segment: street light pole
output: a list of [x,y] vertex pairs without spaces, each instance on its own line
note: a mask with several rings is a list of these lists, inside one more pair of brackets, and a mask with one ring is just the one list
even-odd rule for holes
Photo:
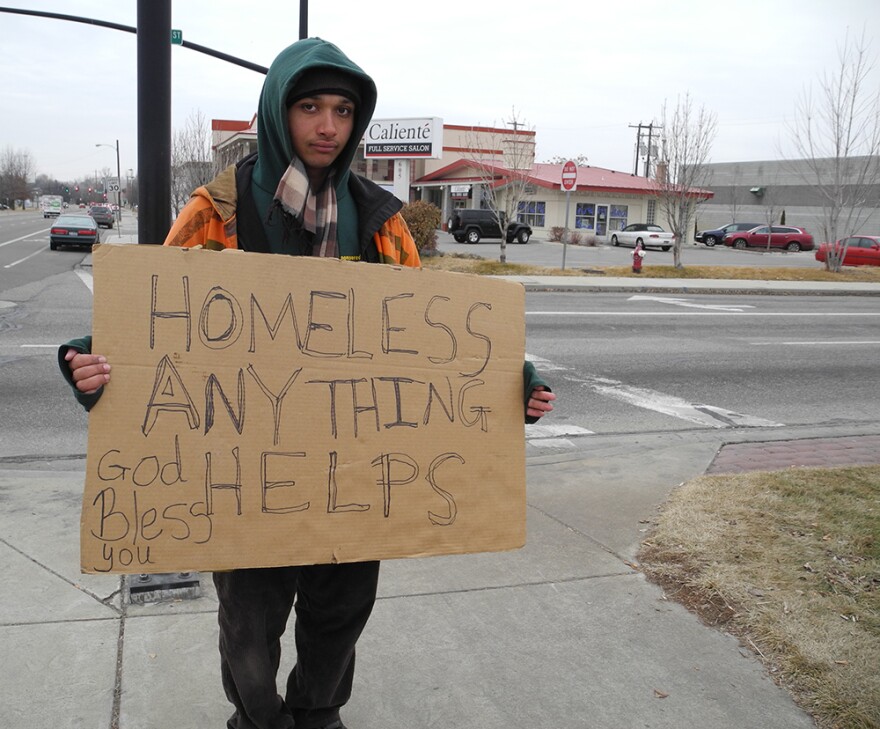
[[[118,237],[121,237],[121,172],[119,146],[119,140],[117,139],[115,143],[117,166],[116,202],[117,206],[116,212],[117,230]],[[104,146],[113,148],[115,145],[96,143],[95,147]]]

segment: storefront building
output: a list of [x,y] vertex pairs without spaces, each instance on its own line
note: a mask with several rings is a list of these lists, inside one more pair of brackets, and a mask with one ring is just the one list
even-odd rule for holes
[[[352,164],[352,170],[390,189],[395,188],[396,176],[408,173],[408,201],[425,200],[440,208],[444,229],[455,208],[489,208],[487,191],[491,185],[501,197],[512,173],[526,177],[525,193],[517,217],[531,226],[536,235],[548,235],[554,227],[566,227],[566,200],[569,212],[568,229],[604,241],[630,223],[656,223],[668,228],[659,211],[656,181],[630,173],[590,166],[579,166],[575,188],[568,194],[561,188],[562,164],[535,163],[536,132],[530,130],[442,124],[442,156],[438,159],[412,159],[408,165],[396,164],[394,159],[365,158],[363,142]],[[214,154],[220,169],[256,150],[256,118],[249,123],[217,119],[212,122]]]

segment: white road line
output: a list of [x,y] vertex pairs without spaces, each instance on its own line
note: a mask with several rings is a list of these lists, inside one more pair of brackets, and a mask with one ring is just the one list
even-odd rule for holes
[[562,438],[551,438],[543,439],[539,438],[537,439],[528,439],[528,443],[534,446],[545,448],[553,448],[570,449],[575,447],[575,444],[570,440]]
[[558,365],[544,358],[526,353],[526,359],[534,363],[540,372],[566,372],[566,378],[589,388],[602,395],[645,409],[657,412],[698,424],[714,428],[745,427],[782,427],[784,424],[732,411],[712,405],[693,403],[680,398],[644,388],[629,386],[613,379],[592,375],[583,376],[570,368]]
[[583,384],[601,394],[635,406],[675,417],[690,422],[716,428],[745,426],[752,427],[783,427],[781,423],[738,413],[710,405],[696,404],[680,398],[644,388],[629,386],[617,381],[601,377],[588,377],[581,380]]
[[27,235],[14,239],[0,243],[0,248],[5,246],[34,236],[43,233],[45,233],[51,230],[51,228],[43,230],[37,231]]
[[567,370],[568,368],[561,366],[559,366],[544,358],[527,353],[526,352],[525,358],[538,366],[538,368],[544,371],[552,371]]
[[42,248],[25,257],[4,266],[5,270],[19,264],[47,250],[47,248]]
[[778,345],[801,346],[828,346],[851,345],[880,345],[880,340],[875,341],[867,340],[865,341],[793,341],[771,342],[751,342],[751,346],[767,346]]
[[78,275],[89,290],[89,291],[93,293],[93,279],[92,274],[80,268],[76,268],[74,272]]
[[654,316],[670,317],[693,316],[714,316],[757,317],[880,317],[880,312],[764,312],[726,311],[709,311],[689,312],[666,310],[662,311],[638,312],[624,311],[598,311],[594,312],[586,311],[525,311],[526,316],[582,317],[591,316],[623,316],[627,317]]
[[746,309],[754,309],[754,306],[745,304],[736,305],[712,304],[700,304],[686,299],[665,297],[656,297],[637,295],[629,297],[628,301],[650,301],[691,308],[707,309],[719,311],[737,312],[741,312]]
[[22,348],[50,348],[57,349],[60,344],[23,344],[19,346]]
[[595,433],[579,426],[567,424],[535,424],[526,426],[526,433],[529,438],[552,438],[569,435],[590,435]]

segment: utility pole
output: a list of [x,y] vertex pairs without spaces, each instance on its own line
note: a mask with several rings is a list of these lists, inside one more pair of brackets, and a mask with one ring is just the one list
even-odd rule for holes
[[638,164],[640,145],[641,145],[642,129],[643,126],[641,122],[637,126],[629,124],[629,128],[633,128],[637,129],[637,137],[635,146],[634,161],[634,165],[633,174],[638,176]]
[[299,39],[301,40],[308,37],[308,0],[300,0],[299,27]]
[[[647,179],[650,175],[653,138],[653,130],[663,129],[660,125],[656,125],[652,122],[646,125],[640,122],[637,126],[629,124],[629,128],[637,129],[637,136],[633,174],[638,175],[638,162],[641,149],[645,150],[646,159],[644,169],[644,175]],[[647,144],[643,147],[642,140],[646,132],[647,138]]]
[[162,244],[171,226],[170,164],[171,120],[171,0],[137,0],[137,58],[138,80],[137,110],[138,126],[138,168],[141,185],[139,207],[138,244]]

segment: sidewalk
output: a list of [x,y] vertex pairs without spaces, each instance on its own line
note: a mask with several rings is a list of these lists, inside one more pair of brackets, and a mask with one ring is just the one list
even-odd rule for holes
[[[342,714],[349,729],[562,729],[811,729],[814,722],[773,682],[753,653],[728,635],[704,624],[643,577],[634,561],[646,524],[676,485],[704,473],[796,466],[880,462],[880,435],[855,426],[844,439],[831,427],[767,432],[754,429],[577,438],[577,450],[550,454],[531,445],[527,451],[528,535],[526,547],[514,552],[388,561],[383,564],[379,599],[360,643],[353,698]],[[84,460],[35,463],[0,470],[0,567],[7,580],[0,597],[1,682],[0,727],[14,729],[222,729],[231,711],[221,689],[217,648],[216,599],[209,574],[200,574],[202,594],[196,599],[141,605],[124,605],[119,576],[80,575],[78,539]],[[295,654],[291,630],[284,639],[281,676],[291,669]]]
[[[576,452],[528,457],[528,542],[516,552],[390,561],[384,563],[379,602],[360,644],[354,695],[343,716],[351,729],[404,729],[439,726],[455,729],[532,729],[539,727],[770,729],[807,729],[814,724],[770,678],[752,653],[731,637],[705,625],[643,578],[634,562],[645,524],[675,486],[702,473],[741,467],[784,468],[810,457],[815,465],[880,461],[879,435],[855,433],[847,439],[831,438],[817,430],[810,439],[748,444],[746,432],[583,438]],[[216,602],[209,574],[201,574],[202,597],[156,604],[123,605],[120,577],[79,574],[78,531],[83,468],[74,462],[59,472],[37,462],[28,470],[0,470],[0,560],[7,585],[0,598],[0,642],[4,647],[0,726],[21,729],[80,727],[99,729],[222,729],[230,711],[221,689],[217,649]],[[290,670],[295,653],[290,632],[285,638],[282,672]]]

